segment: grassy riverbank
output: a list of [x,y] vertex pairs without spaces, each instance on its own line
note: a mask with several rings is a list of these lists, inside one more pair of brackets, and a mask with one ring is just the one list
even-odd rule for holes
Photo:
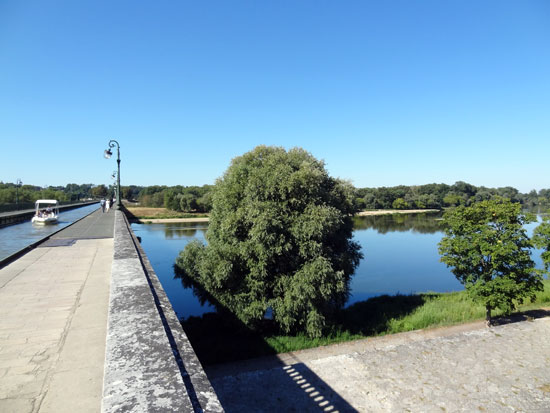
[[[426,293],[415,295],[382,296],[373,298],[363,302],[357,303],[344,310],[341,326],[331,334],[323,338],[311,340],[304,336],[279,336],[267,337],[266,341],[274,348],[277,353],[292,351],[367,337],[390,334],[422,329],[446,326],[485,319],[485,308],[481,305],[473,302],[464,291],[451,293]],[[550,306],[550,281],[546,280],[544,291],[537,294],[537,301],[519,306],[518,312]],[[501,311],[496,310],[492,313],[496,317],[501,315]]]
[[[337,326],[326,336],[316,339],[309,339],[306,335],[289,336],[274,333],[273,326],[267,323],[260,332],[250,331],[234,320],[223,319],[215,314],[208,314],[201,318],[192,317],[182,323],[202,363],[207,365],[279,353],[299,350],[369,337],[422,329],[446,326],[485,319],[485,308],[471,301],[463,291],[454,293],[428,293],[413,295],[381,296],[357,303],[344,310]],[[519,312],[550,306],[550,280],[544,280],[545,290],[537,295],[536,302],[519,306]],[[499,311],[494,311],[495,316],[499,315]]]

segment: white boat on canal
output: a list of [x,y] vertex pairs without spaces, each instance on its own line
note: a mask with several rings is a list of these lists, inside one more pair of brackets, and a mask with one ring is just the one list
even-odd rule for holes
[[43,225],[50,224],[56,224],[58,221],[59,209],[59,205],[57,200],[37,200],[35,203],[35,214],[32,219],[32,223],[37,224]]

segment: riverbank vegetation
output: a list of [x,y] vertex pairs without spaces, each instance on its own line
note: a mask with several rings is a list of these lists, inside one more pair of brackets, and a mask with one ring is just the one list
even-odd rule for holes
[[[550,189],[533,190],[528,193],[520,193],[516,188],[510,187],[490,188],[482,186],[479,187],[460,181],[451,185],[440,183],[422,185],[369,188],[354,188],[354,202],[357,210],[394,209],[398,210],[411,209],[441,209],[461,205],[470,205],[475,202],[503,197],[521,204],[526,208],[532,208],[536,206],[550,207]],[[188,211],[196,209],[200,212],[209,212],[212,206],[212,195],[213,185],[200,186],[175,186],[123,187],[124,198],[137,200],[141,206],[158,207],[164,207],[180,211]]]
[[[516,188],[510,187],[490,188],[482,186],[479,187],[460,181],[451,185],[440,183],[422,185],[385,187],[354,188],[354,202],[357,210],[394,209],[398,210],[413,209],[441,209],[461,205],[469,205],[475,202],[492,199],[498,196],[510,199],[526,208],[541,207],[550,209],[550,189],[533,190],[527,193],[520,193]],[[209,212],[212,207],[212,198],[214,185],[192,186],[174,186],[158,185],[148,186],[128,185],[122,187],[123,199],[135,201],[143,207],[165,208],[178,212]],[[70,184],[63,186],[42,187],[33,185],[19,185],[0,182],[0,205],[15,204],[17,199],[21,202],[32,202],[41,198],[53,198],[63,201],[69,201],[90,198],[99,198],[114,195],[114,185]]]
[[[486,315],[484,305],[473,301],[466,291],[449,293],[427,293],[412,295],[379,296],[354,304],[343,310],[333,328],[321,337],[311,338],[305,334],[287,335],[280,333],[271,321],[267,320],[256,330],[249,329],[230,316],[209,312],[201,317],[190,317],[181,322],[201,362],[206,365],[228,362],[333,344],[359,339],[422,329],[434,328],[484,320]],[[532,310],[550,307],[550,280],[543,281],[544,290],[536,293],[535,302],[519,305],[517,314]],[[502,310],[493,311],[494,323],[504,322],[511,317],[502,317]]]
[[182,186],[178,185],[169,187],[165,186],[152,186],[141,188],[135,198],[141,207],[149,207],[164,208],[178,212],[197,212],[202,213],[209,212],[212,207],[212,185],[194,186]]
[[550,189],[543,189],[539,191],[532,190],[528,193],[521,193],[515,188],[511,187],[489,188],[483,186],[479,187],[460,181],[452,185],[434,183],[425,185],[384,187],[374,188],[357,188],[356,193],[356,201],[360,209],[409,209],[413,208],[424,209],[428,208],[440,209],[462,205],[470,205],[476,202],[495,199],[499,197],[510,199],[513,203],[520,203],[524,207],[530,208],[536,206],[543,206],[550,207]]

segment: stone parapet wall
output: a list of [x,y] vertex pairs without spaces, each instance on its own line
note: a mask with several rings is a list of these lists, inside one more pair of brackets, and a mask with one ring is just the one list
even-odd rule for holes
[[223,412],[221,405],[174,312],[156,275],[122,211],[117,210],[115,219],[114,256],[112,271],[102,409],[103,412],[131,411],[136,412],[167,411],[174,412]]

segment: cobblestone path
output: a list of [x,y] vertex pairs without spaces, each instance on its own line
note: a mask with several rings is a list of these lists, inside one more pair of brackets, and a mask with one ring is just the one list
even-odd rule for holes
[[276,367],[264,365],[255,370],[251,361],[240,372],[237,366],[211,371],[212,383],[226,412],[250,411],[259,412],[303,411],[320,412],[519,412],[550,412],[550,317],[530,321],[518,322],[490,328],[481,328],[435,337],[427,337],[415,332],[379,339],[365,340],[341,347],[344,351],[327,348],[286,356]]

